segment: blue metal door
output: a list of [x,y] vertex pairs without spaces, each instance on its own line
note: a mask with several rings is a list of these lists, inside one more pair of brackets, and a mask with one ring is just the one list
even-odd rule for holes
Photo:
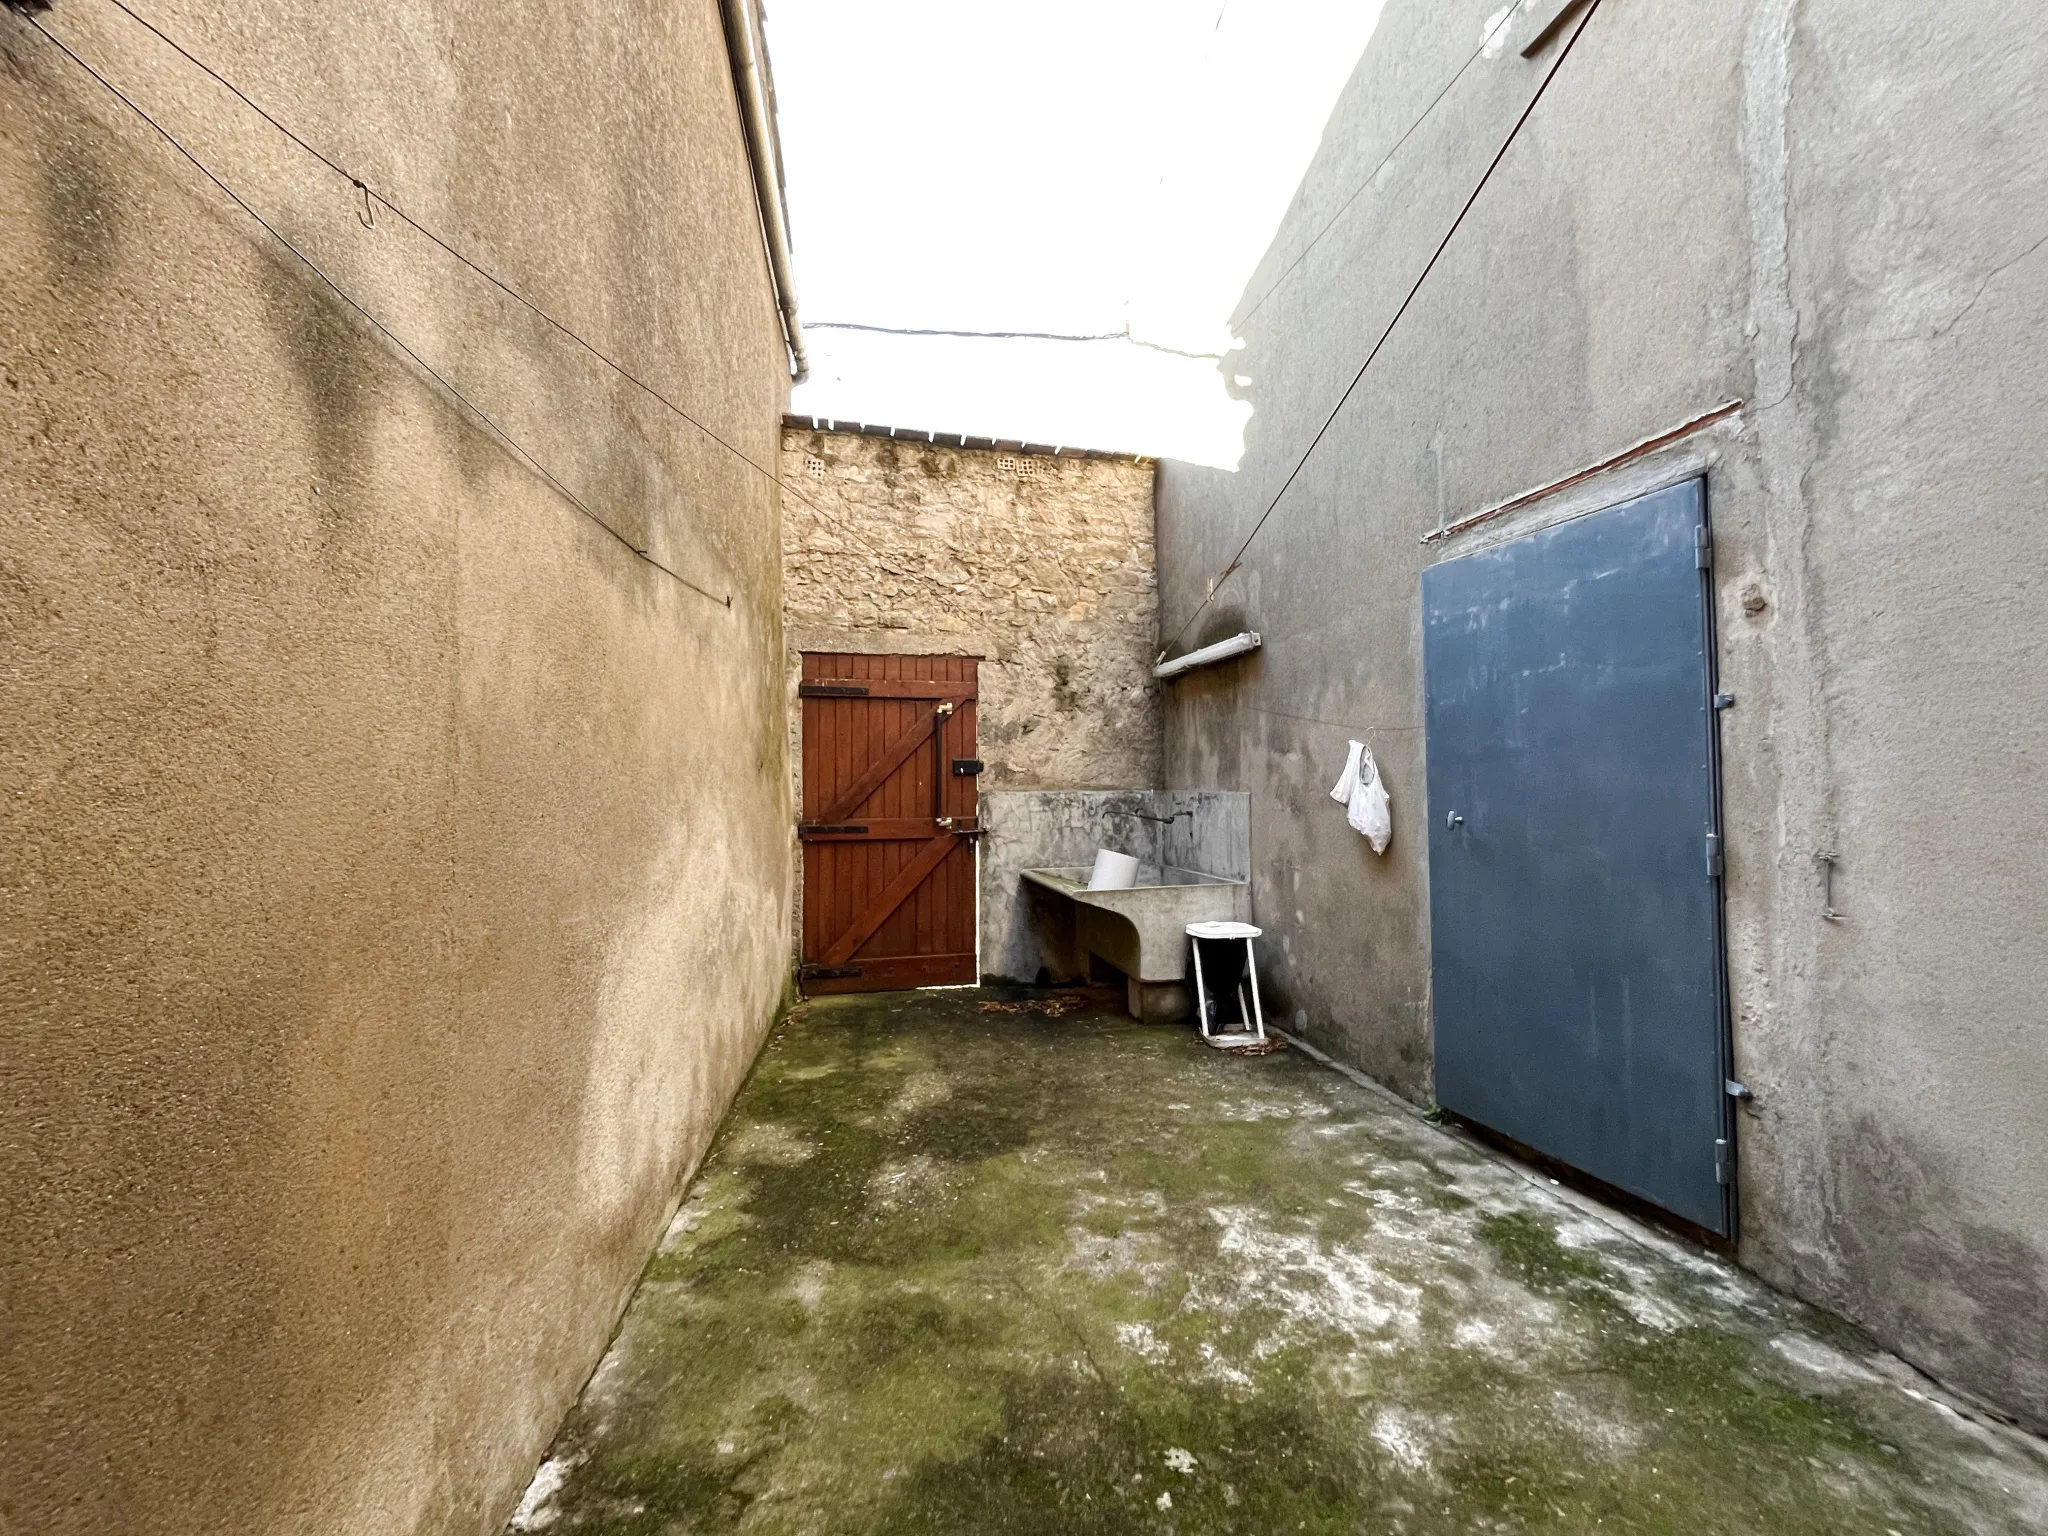
[[1704,1227],[1733,1236],[1732,1130],[1728,1122],[1717,781],[1704,482],[1692,481],[1425,570],[1423,586],[1436,1094],[1446,1108]]

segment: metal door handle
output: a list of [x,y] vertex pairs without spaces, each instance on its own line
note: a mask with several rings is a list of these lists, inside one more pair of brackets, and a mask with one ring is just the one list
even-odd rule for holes
[[1460,814],[1454,811],[1447,814],[1446,826],[1454,830],[1464,824],[1465,818]]

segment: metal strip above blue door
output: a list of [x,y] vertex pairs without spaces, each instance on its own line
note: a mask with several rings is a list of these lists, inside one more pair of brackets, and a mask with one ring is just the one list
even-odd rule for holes
[[1423,582],[1436,1096],[1446,1108],[1713,1231],[1732,1235],[1733,1209],[1726,1100],[1717,808],[1703,482],[1693,481],[1427,569]]

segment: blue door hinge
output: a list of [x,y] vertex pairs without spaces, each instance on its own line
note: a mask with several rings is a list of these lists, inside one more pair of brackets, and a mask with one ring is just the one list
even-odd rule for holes
[[1721,1185],[1727,1185],[1733,1183],[1733,1143],[1728,1139],[1722,1138],[1715,1141],[1715,1162],[1716,1182]]
[[1695,545],[1696,567],[1701,570],[1711,569],[1713,558],[1710,531],[1704,523],[1695,528]]
[[1706,835],[1706,859],[1709,878],[1721,878],[1724,873],[1724,862],[1720,834],[1710,831]]

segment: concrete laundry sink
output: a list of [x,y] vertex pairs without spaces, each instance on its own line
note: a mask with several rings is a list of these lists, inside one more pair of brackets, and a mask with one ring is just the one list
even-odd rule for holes
[[1249,886],[1246,882],[1157,863],[1140,865],[1136,884],[1129,889],[1090,891],[1087,887],[1089,866],[1070,866],[1024,869],[1022,880],[1074,902],[1076,947],[1122,972],[1127,979],[1127,1005],[1132,1016],[1162,1022],[1184,1020],[1192,1010],[1186,980],[1188,953],[1187,924],[1205,921],[1247,921],[1250,914]]

